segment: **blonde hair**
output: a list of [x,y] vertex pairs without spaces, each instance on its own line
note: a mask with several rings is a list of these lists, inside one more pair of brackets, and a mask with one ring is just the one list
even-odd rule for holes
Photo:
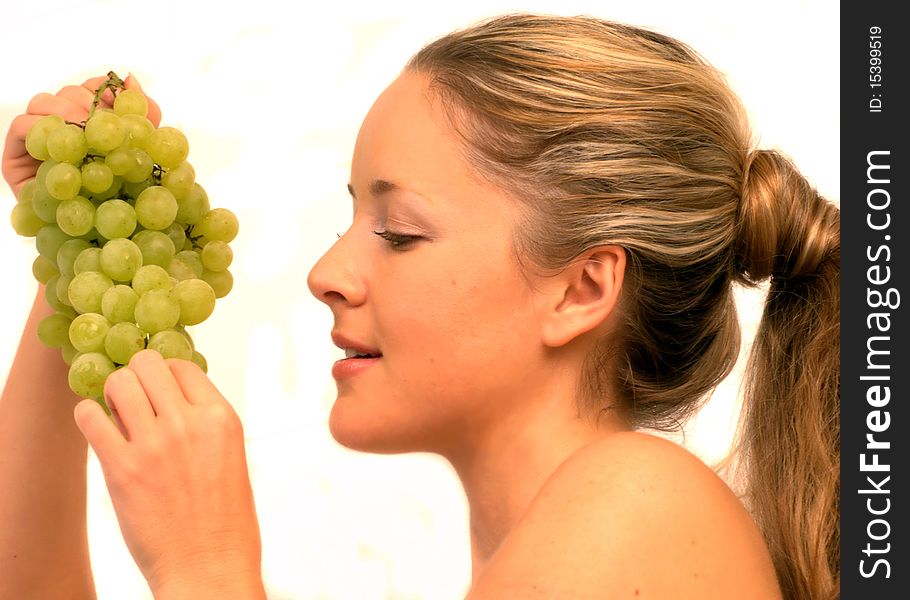
[[746,503],[765,535],[785,599],[838,598],[839,578],[839,210],[818,195],[783,154],[754,149],[746,115],[721,75],[686,45],[656,32],[588,17],[559,17],[521,14],[500,16],[450,34],[423,47],[405,67],[428,76],[433,100],[442,103],[467,159],[479,174],[521,198],[524,217],[515,232],[516,253],[542,272],[557,271],[588,250],[611,243],[626,248],[628,264],[621,305],[622,322],[586,360],[579,381],[579,413],[596,419],[603,410],[619,410],[637,426],[671,430],[698,410],[713,388],[731,371],[739,351],[740,331],[732,291],[734,281],[751,286],[771,276],[770,290],[748,368],[743,420],[737,445],[740,464],[747,474]]

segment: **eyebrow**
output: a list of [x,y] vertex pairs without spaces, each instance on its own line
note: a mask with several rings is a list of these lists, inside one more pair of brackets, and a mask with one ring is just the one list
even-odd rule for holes
[[[394,191],[398,191],[402,189],[401,187],[394,183],[383,179],[375,179],[370,183],[369,188],[371,195],[378,197],[385,195]],[[346,185],[348,190],[352,197],[356,198],[352,185],[350,183]]]

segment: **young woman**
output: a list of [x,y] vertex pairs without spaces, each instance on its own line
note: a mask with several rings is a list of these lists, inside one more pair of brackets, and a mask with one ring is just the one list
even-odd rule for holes
[[[839,211],[819,196],[782,154],[754,148],[744,111],[719,74],[682,43],[643,29],[592,19],[514,15],[496,18],[444,37],[423,48],[372,106],[355,144],[349,188],[354,208],[353,224],[308,274],[309,288],[334,314],[333,340],[351,356],[333,370],[339,392],[328,423],[335,440],[350,448],[377,453],[435,452],[452,462],[469,499],[473,573],[470,600],[513,598],[825,599],[838,597],[839,347]],[[260,541],[238,416],[196,365],[144,351],[110,377],[104,391],[114,422],[93,401],[79,401],[68,391],[60,356],[35,342],[34,324],[48,311],[40,291],[0,405],[1,477],[7,491],[0,500],[0,596],[92,597],[85,539],[84,435],[99,457],[127,545],[157,598],[261,598]],[[731,284],[755,284],[771,277],[770,291],[750,363],[739,458],[747,484],[743,502],[695,456],[667,441],[635,431],[637,427],[668,427],[691,414],[734,364],[740,342]],[[4,175],[15,191],[35,172],[23,148],[24,133],[39,114],[58,113],[77,121],[86,113],[93,82],[37,97],[12,127],[4,155]]]

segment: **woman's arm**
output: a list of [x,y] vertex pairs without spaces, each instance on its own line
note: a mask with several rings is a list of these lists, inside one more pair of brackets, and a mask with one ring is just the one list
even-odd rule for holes
[[54,313],[44,300],[43,286],[40,286],[0,400],[0,539],[0,598],[95,598],[95,591],[90,567],[86,527],[86,468],[87,444],[73,421],[73,409],[79,399],[68,387],[67,368],[58,349],[45,347],[37,338],[36,329],[42,317]]

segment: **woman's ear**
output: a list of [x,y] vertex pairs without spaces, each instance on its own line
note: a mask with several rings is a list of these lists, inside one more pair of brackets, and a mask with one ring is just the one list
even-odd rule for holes
[[565,345],[577,337],[602,325],[616,309],[620,296],[626,264],[626,253],[622,247],[612,245],[595,248],[580,256],[562,272],[548,281],[540,315],[542,341],[549,347],[559,347]]

